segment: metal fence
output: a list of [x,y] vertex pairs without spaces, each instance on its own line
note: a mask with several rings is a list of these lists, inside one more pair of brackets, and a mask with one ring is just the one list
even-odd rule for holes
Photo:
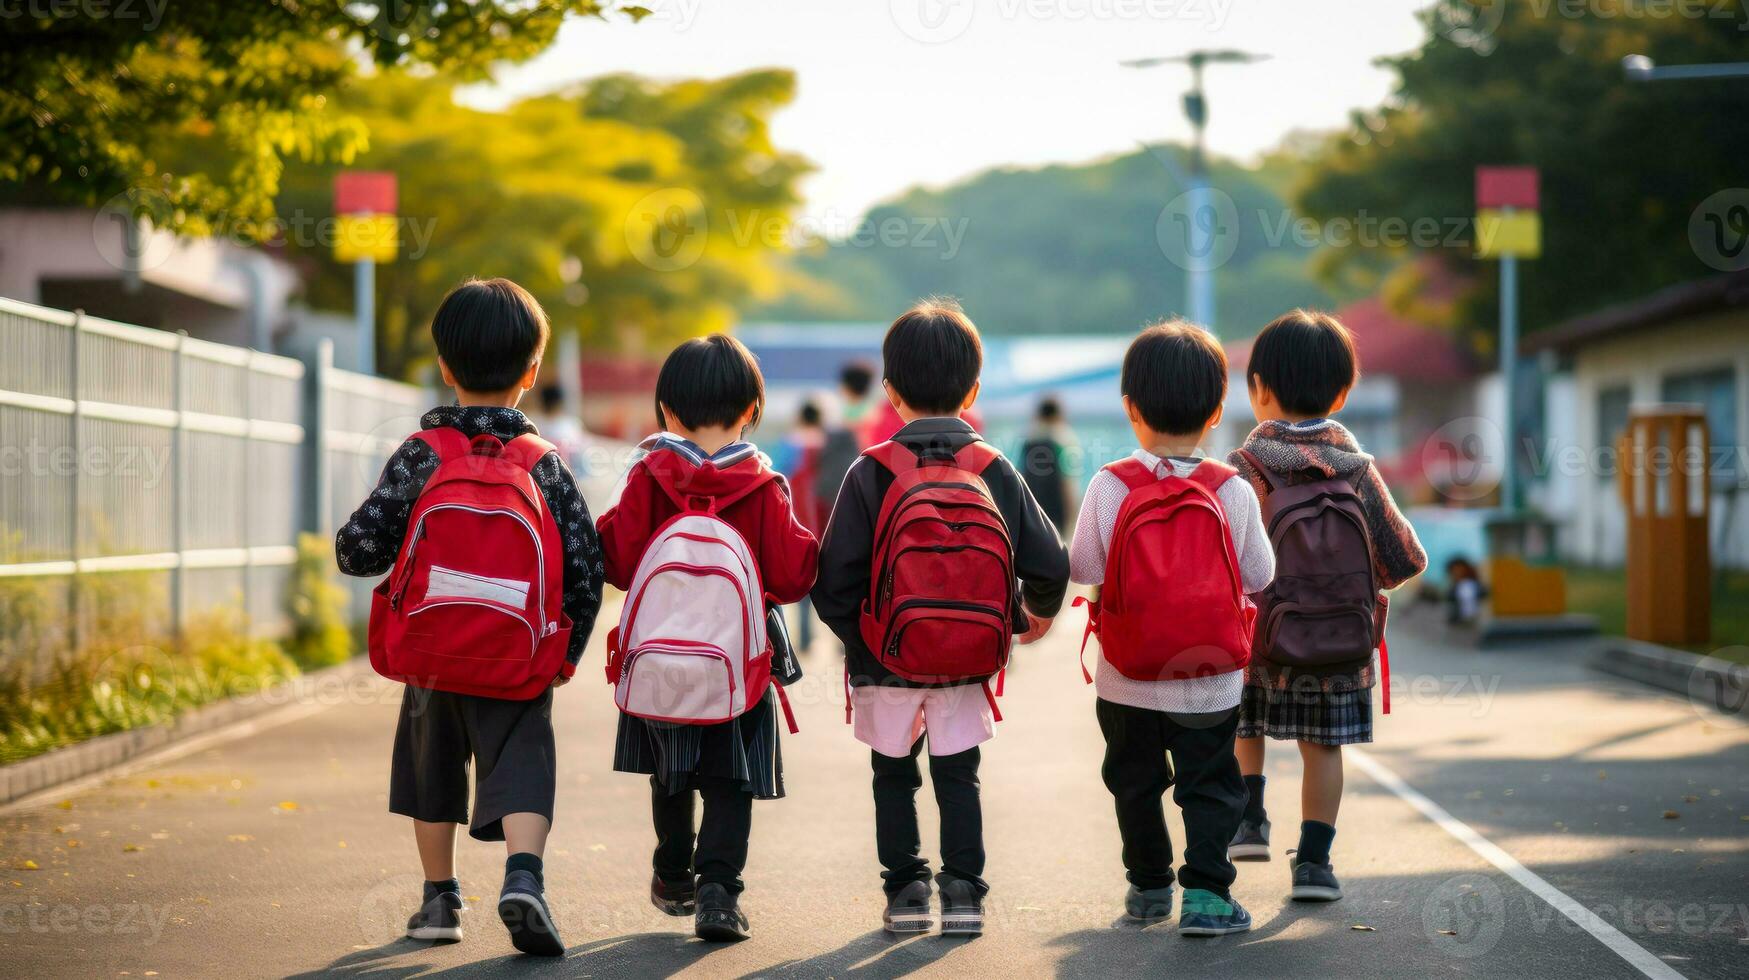
[[[328,530],[331,526],[307,501],[314,496],[361,499],[387,454],[388,431],[429,400],[422,388],[341,372],[319,363],[313,377],[304,362],[0,298],[0,583],[11,584],[0,640],[17,647],[19,638],[7,635],[27,604],[38,613],[31,645],[70,648],[120,601],[149,633],[176,631],[192,615],[216,609],[236,610],[256,633],[278,633],[285,626],[285,601],[300,529]],[[328,468],[332,480],[316,484],[312,456],[324,449],[341,462]],[[312,440],[312,419],[331,419],[337,431]]]

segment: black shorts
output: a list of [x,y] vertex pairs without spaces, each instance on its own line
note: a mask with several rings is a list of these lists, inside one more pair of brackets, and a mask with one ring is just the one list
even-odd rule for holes
[[[556,787],[556,752],[551,715],[552,689],[529,701],[513,701],[435,691],[409,686],[404,691],[392,757],[389,811],[426,822],[468,823],[471,837],[485,841],[503,841],[502,817],[514,813],[536,813],[552,820]],[[470,756],[474,765],[474,814],[470,824],[468,774]]]

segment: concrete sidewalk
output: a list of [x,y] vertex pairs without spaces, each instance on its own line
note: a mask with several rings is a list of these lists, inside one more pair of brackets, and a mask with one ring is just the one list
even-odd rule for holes
[[[561,792],[546,877],[570,956],[546,962],[516,957],[493,913],[503,849],[464,841],[461,859],[468,939],[441,947],[396,938],[421,881],[407,821],[386,814],[386,767],[399,689],[379,682],[318,712],[85,791],[0,814],[0,950],[9,974],[21,976],[485,976],[509,969],[544,976],[1114,975],[1144,972],[1226,976],[1632,976],[1644,973],[1353,763],[1333,859],[1349,897],[1331,906],[1288,903],[1286,856],[1298,819],[1297,752],[1272,745],[1268,799],[1278,841],[1275,862],[1242,865],[1236,894],[1258,920],[1254,933],[1217,940],[1183,940],[1170,924],[1142,930],[1119,921],[1124,884],[1110,802],[1098,775],[1102,745],[1074,657],[1078,616],[1066,613],[1049,641],[1018,651],[998,736],[986,749],[984,772],[991,927],[971,942],[930,936],[892,943],[879,930],[881,892],[874,852],[867,755],[843,723],[838,659],[819,655],[792,696],[804,731],[785,743],[790,798],[758,805],[745,902],[756,938],[734,947],[706,946],[649,906],[647,782],[610,771],[614,710],[599,677],[600,643],[558,700]],[[1749,726],[1584,668],[1585,647],[1481,654],[1444,640],[1431,624],[1405,614],[1393,626],[1395,705],[1369,758],[1590,912],[1653,964],[1695,977],[1741,975],[1749,948],[1749,799]],[[920,805],[931,841],[934,811],[926,788]]]

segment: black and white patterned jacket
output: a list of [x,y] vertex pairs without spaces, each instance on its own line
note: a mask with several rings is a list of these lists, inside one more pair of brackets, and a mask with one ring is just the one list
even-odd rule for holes
[[[421,439],[409,438],[391,455],[374,490],[336,534],[336,557],[341,572],[355,576],[381,576],[392,569],[406,533],[413,504],[440,462],[435,451]],[[575,665],[583,655],[601,604],[605,568],[594,522],[570,472],[557,452],[548,452],[531,473],[559,527],[564,545],[563,608],[574,624],[566,659]],[[471,438],[486,433],[505,441],[537,430],[522,412],[512,408],[444,406],[432,409],[421,418],[422,429],[454,428]]]

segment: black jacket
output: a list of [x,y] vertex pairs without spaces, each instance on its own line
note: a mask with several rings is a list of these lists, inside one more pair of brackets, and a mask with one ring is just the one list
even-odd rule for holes
[[[859,614],[871,588],[874,528],[885,493],[894,480],[891,472],[867,456],[861,456],[846,474],[821,545],[818,580],[810,595],[820,617],[845,645],[851,685],[928,686],[908,682],[884,669],[860,636]],[[1069,561],[1056,528],[1041,510],[1012,464],[1001,455],[981,474],[1007,524],[1014,550],[1014,566],[1024,607],[1038,617],[1053,617],[1060,608],[1068,585]],[[958,418],[935,417],[916,420],[899,431],[893,439],[917,452],[934,447],[955,451],[981,438],[968,424]],[[981,677],[959,683],[977,683]]]
[[[414,502],[439,464],[436,452],[423,440],[408,438],[389,459],[373,492],[336,534],[336,560],[342,573],[354,576],[377,576],[392,570],[404,538]],[[545,454],[531,474],[558,525],[564,544],[562,607],[573,623],[567,655],[569,663],[578,663],[587,644],[602,601],[604,563],[593,520],[568,468],[556,451]],[[520,411],[509,408],[444,406],[432,409],[421,418],[421,429],[452,427],[471,437],[486,433],[506,441],[537,430]]]

